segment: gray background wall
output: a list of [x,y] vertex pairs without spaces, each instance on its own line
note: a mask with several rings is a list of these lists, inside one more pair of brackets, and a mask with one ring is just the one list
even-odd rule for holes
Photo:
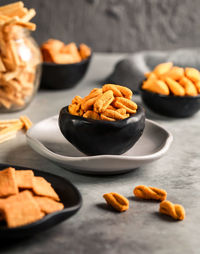
[[[37,30],[34,34],[36,40],[40,43],[50,38],[57,38],[67,42],[75,41],[76,43],[84,42],[91,46],[95,51],[108,52],[132,52],[147,49],[173,49],[183,47],[198,47],[200,44],[200,0],[25,0],[24,2],[27,7],[32,7],[36,9],[37,15],[33,20],[37,25]],[[4,0],[0,0],[0,5],[7,4],[16,1]]]

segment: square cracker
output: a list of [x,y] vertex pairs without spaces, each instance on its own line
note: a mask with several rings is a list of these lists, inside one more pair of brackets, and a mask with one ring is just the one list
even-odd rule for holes
[[52,187],[50,183],[46,181],[43,177],[34,177],[33,182],[33,192],[37,195],[41,196],[45,196],[53,199],[57,201],[60,201],[59,197]]
[[6,200],[5,201],[3,205],[1,205],[1,209],[3,212],[5,219],[7,223],[8,227],[13,227],[22,226],[27,224],[32,223],[40,219],[44,216],[44,213],[42,213],[37,203],[34,199],[33,196],[30,191],[26,190],[16,195],[12,196]]
[[46,197],[35,196],[34,198],[39,206],[42,212],[45,212],[43,213],[47,214],[61,210],[64,208],[64,205],[61,203],[54,200],[50,198]]
[[21,188],[26,189],[24,188],[31,189],[33,186],[33,182],[34,174],[32,170],[16,170],[15,172],[16,180],[18,188]]
[[0,198],[0,209],[2,210],[5,204],[12,203],[17,201],[18,202],[24,202],[22,201],[28,197],[26,196],[31,196],[29,195],[33,196],[33,193],[29,190],[24,190],[24,191],[17,193],[19,194],[8,196],[10,197],[4,198]]
[[5,169],[1,171],[0,172],[0,197],[4,197],[16,194],[18,193],[18,189],[15,176],[15,169],[11,167]]

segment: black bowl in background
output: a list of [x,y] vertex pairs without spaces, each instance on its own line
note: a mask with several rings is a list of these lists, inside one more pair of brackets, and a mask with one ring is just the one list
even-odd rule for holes
[[158,114],[167,116],[171,117],[182,118],[189,117],[193,115],[199,111],[200,107],[200,95],[196,96],[181,96],[167,95],[163,95],[155,93],[145,90],[140,87],[140,93],[143,101],[146,106],[153,111]]
[[91,56],[84,60],[80,62],[72,64],[62,64],[50,63],[44,62],[42,66],[42,75],[41,79],[40,88],[56,90],[70,88],[76,85],[84,76],[88,68],[92,55]]
[[138,106],[137,112],[133,115],[126,119],[120,120],[114,122],[110,121],[98,120],[89,119],[78,116],[72,115],[68,112],[68,107],[62,108],[59,115],[59,126],[63,136],[79,150],[87,155],[96,155],[107,154],[118,155],[123,153],[130,149],[138,140],[142,134],[145,126],[145,116],[143,108],[140,106]]

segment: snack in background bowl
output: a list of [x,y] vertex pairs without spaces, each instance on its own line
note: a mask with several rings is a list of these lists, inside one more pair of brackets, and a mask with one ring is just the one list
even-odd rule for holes
[[140,90],[142,98],[145,104],[153,111],[159,114],[174,117],[187,117],[192,115],[199,111],[200,107],[200,73],[197,69],[188,67],[186,68],[182,68],[174,65],[170,62],[168,63],[163,63],[156,66],[153,71],[145,74],[146,79],[141,86]]
[[78,49],[74,42],[72,42],[68,44],[64,44],[62,41],[54,39],[49,39],[48,41],[44,42],[41,46],[41,50],[43,58],[43,62],[49,62],[59,64],[68,64],[77,63],[90,57],[91,53],[91,49],[85,44],[80,44]]
[[56,89],[60,89],[69,88],[73,86],[79,82],[86,72],[87,68],[89,64],[92,53],[90,48],[85,44],[80,44],[78,48],[74,42],[65,45],[62,41],[54,39],[50,39],[41,45],[41,50],[43,58],[43,71],[41,85],[42,88]]
[[28,31],[34,31],[37,26],[29,21],[35,16],[36,13],[34,9],[26,9],[21,1],[0,7],[0,50],[1,48],[0,57],[0,112],[11,112],[20,110],[24,108],[29,104],[37,90],[39,85],[41,70],[41,54],[39,48],[36,43],[30,35]]
[[59,127],[64,137],[78,149],[82,152],[88,155],[115,154],[114,155],[122,154],[131,148],[139,139],[143,132],[145,124],[145,117],[144,110],[134,102],[132,100],[132,91],[126,87],[112,84],[106,84],[101,88],[94,88],[88,95],[83,98],[79,96],[75,96],[70,105],[61,109],[59,117]]

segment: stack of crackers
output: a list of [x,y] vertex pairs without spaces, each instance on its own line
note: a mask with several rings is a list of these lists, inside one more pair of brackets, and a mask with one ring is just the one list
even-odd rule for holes
[[0,171],[0,221],[5,221],[8,227],[16,227],[32,223],[40,219],[46,215],[53,212],[61,210],[65,207],[63,204],[59,202],[60,198],[52,187],[50,183],[43,178],[44,177],[34,176],[33,170],[15,170],[15,168],[10,167]]
[[36,13],[34,9],[30,9],[24,8],[24,5],[22,1],[18,2],[7,5],[0,7],[0,108],[8,109],[15,108],[22,108],[31,97],[34,92],[34,84],[35,80],[36,68],[41,61],[40,53],[32,41],[27,35],[24,28],[32,31],[36,29],[35,23],[28,22],[35,16]]
[[44,42],[41,46],[41,50],[44,62],[50,62],[60,64],[70,64],[77,63],[83,60],[88,58],[91,54],[91,49],[85,44],[80,44],[78,48],[74,42],[68,43],[70,44],[65,44],[62,41],[54,39],[49,39],[48,41]]
[[32,123],[30,119],[26,116],[22,116],[18,119],[2,120],[0,120],[0,143],[2,143],[11,139],[15,138],[18,131],[22,129],[28,130],[32,125]]

